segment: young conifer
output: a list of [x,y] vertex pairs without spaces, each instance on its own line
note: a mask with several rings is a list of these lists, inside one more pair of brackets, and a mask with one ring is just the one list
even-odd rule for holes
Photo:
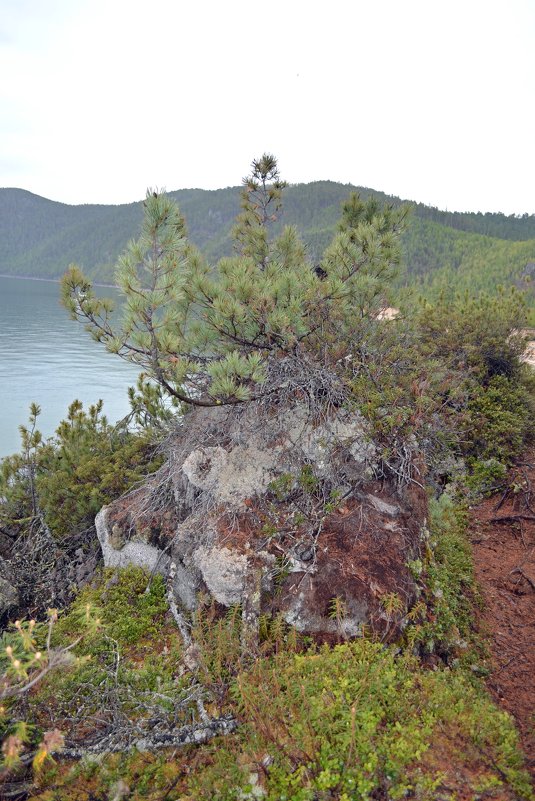
[[62,283],[63,300],[73,318],[84,321],[95,339],[104,343],[109,350],[134,363],[180,402],[204,406],[241,403],[277,389],[277,366],[289,363],[336,371],[367,326],[374,325],[384,299],[386,283],[399,259],[398,241],[406,210],[379,207],[375,202],[363,203],[356,195],[345,205],[341,227],[316,270],[307,259],[306,249],[294,228],[287,227],[274,239],[268,236],[277,216],[285,183],[281,180],[275,158],[267,153],[252,163],[252,174],[243,181],[241,208],[234,231],[236,254],[210,267],[198,250],[188,241],[183,218],[174,202],[163,193],[148,191],[144,205],[144,219],[140,239],[131,243],[118,261],[116,279],[125,297],[124,316],[119,326],[112,319],[112,302],[96,297],[88,280],[76,266],[71,266]]

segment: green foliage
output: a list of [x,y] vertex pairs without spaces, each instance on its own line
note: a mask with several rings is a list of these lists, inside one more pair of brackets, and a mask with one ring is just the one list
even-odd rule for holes
[[275,157],[270,154],[265,154],[260,158],[253,161],[251,175],[244,179],[241,200],[242,211],[237,220],[234,235],[238,250],[242,256],[249,257],[263,270],[267,266],[270,249],[267,234],[267,225],[275,222],[282,203],[282,190],[286,187],[286,183],[280,179],[280,175]]
[[422,338],[425,350],[437,360],[444,363],[451,369],[460,370],[482,382],[496,375],[520,377],[520,358],[526,345],[518,330],[525,321],[526,309],[525,302],[520,292],[512,288],[507,291],[503,289],[497,295],[466,293],[450,297],[443,295],[433,303],[424,302],[418,315],[419,334]]
[[150,578],[141,568],[131,567],[119,571],[107,570],[91,585],[86,587],[79,593],[66,614],[60,616],[54,630],[52,642],[56,647],[72,640],[80,628],[89,608],[98,616],[100,627],[93,630],[91,636],[86,636],[75,652],[81,656],[92,655],[92,660],[101,653],[108,653],[110,649],[109,642],[114,641],[120,649],[144,649],[149,641],[157,638],[166,625],[165,619],[168,612],[165,583],[159,573]]
[[[281,652],[269,660],[260,660],[250,671],[240,674],[233,689],[234,700],[245,722],[241,731],[217,746],[208,764],[189,778],[187,798],[215,801],[230,801],[260,785],[268,801],[304,801],[323,798],[372,799],[380,792],[393,800],[412,794],[423,799],[436,799],[442,783],[448,784],[451,778],[432,766],[434,732],[440,729],[442,744],[449,739],[452,757],[456,736],[464,737],[464,765],[477,764],[479,775],[500,785],[509,783],[520,797],[529,798],[531,792],[514,744],[516,739],[511,721],[459,675],[421,673],[416,662],[408,657],[396,658],[393,651],[362,640],[314,653],[295,655]],[[269,766],[259,773],[260,760]]]
[[295,485],[295,477],[290,473],[283,473],[271,482],[268,489],[273,493],[278,501],[284,501],[289,495]]
[[[233,801],[238,798],[263,797],[268,801],[317,801],[321,799],[372,799],[381,794],[396,800],[412,795],[426,801],[492,789],[512,797],[532,799],[531,788],[518,751],[518,738],[509,716],[496,708],[474,680],[455,670],[424,671],[414,657],[363,639],[332,648],[304,651],[281,619],[261,619],[262,651],[254,664],[244,658],[240,645],[241,609],[233,608],[221,619],[214,606],[201,605],[193,628],[197,650],[198,672],[216,700],[218,709],[238,716],[241,724],[235,733],[191,749],[173,750],[173,756],[132,753],[106,756],[97,762],[82,761],[73,767],[52,766],[43,777],[35,801],[74,801],[80,797],[104,797],[119,787],[129,787],[132,800]],[[188,719],[188,674],[177,682],[178,636],[160,616],[165,604],[163,583],[154,581],[146,598],[147,576],[135,569],[114,574],[109,570],[100,584],[84,591],[69,614],[59,621],[56,636],[59,643],[68,642],[87,603],[100,607],[103,625],[84,645],[82,653],[92,652],[77,674],[64,673],[42,687],[28,707],[44,720],[72,719],[80,704],[79,686],[84,686],[82,729],[95,714],[100,721],[113,698],[115,713],[143,727],[144,704],[159,704],[159,718]],[[436,579],[450,605],[464,593],[471,574],[463,556],[456,553],[461,539],[450,531],[461,524],[448,500],[441,500],[433,510],[433,527]],[[143,627],[136,634],[117,617],[138,617]],[[332,615],[344,613],[333,598]]]
[[495,460],[508,465],[521,451],[529,437],[532,430],[534,405],[531,397],[524,386],[505,375],[494,375],[470,400],[467,408],[468,414],[466,426],[471,442],[469,453],[477,454],[478,459],[484,461]]
[[75,657],[72,650],[86,638],[90,638],[101,626],[91,604],[86,604],[84,614],[80,616],[75,638],[56,647],[51,644],[58,617],[57,610],[49,609],[47,624],[38,625],[34,619],[27,621],[17,621],[3,633],[0,639],[0,740],[2,744],[2,757],[0,761],[0,774],[19,768],[22,763],[22,754],[31,745],[34,749],[32,766],[35,773],[40,772],[46,762],[53,759],[52,754],[63,748],[64,738],[60,731],[51,727],[46,731],[19,717],[23,698],[33,690],[46,683],[49,675],[61,668],[79,668],[83,661]]
[[519,292],[513,289],[508,292],[501,290],[498,296],[482,295],[478,297],[459,295],[452,299],[443,296],[433,303],[424,302],[416,313],[414,321],[422,370],[431,400],[430,409],[440,420],[439,429],[444,442],[455,453],[468,459],[469,466],[493,459],[508,464],[520,455],[533,432],[533,378],[521,359],[526,343],[519,329],[525,319],[525,304]]
[[469,472],[465,477],[464,482],[472,498],[477,499],[492,494],[505,485],[507,474],[507,469],[505,464],[494,458],[485,460],[475,459],[470,460]]
[[224,616],[218,615],[215,604],[206,602],[201,597],[201,602],[194,617],[192,631],[192,636],[200,651],[202,663],[203,679],[214,692],[215,696],[220,699],[224,697],[229,680],[238,671],[242,656],[241,637],[241,608],[237,606],[230,607]]
[[336,624],[339,631],[341,631],[342,624],[348,613],[347,604],[342,597],[334,596],[329,603],[328,615]]
[[465,510],[455,503],[446,491],[437,499],[431,498],[429,503],[430,521],[424,551],[423,561],[414,562],[409,565],[422,590],[422,596],[409,616],[411,624],[405,633],[406,641],[411,645],[417,644],[427,652],[438,652],[448,659],[453,655],[463,655],[473,637],[472,625],[473,609],[477,596],[474,580],[472,556],[466,529],[467,518]]
[[155,458],[148,433],[132,434],[124,427],[111,426],[102,412],[102,400],[85,411],[79,401],[74,401],[69,407],[67,418],[60,423],[54,438],[44,442],[36,427],[39,407],[32,405],[29,428],[21,427],[22,453],[4,459],[1,464],[0,489],[0,523],[10,529],[24,531],[26,526],[38,513],[42,514],[51,531],[57,538],[66,540],[93,526],[94,516],[104,504],[116,498],[160,464]]
[[399,260],[399,238],[406,210],[380,206],[374,201],[363,202],[355,196],[345,208],[340,229],[323,256],[320,271],[314,271],[295,229],[285,228],[277,239],[269,240],[268,230],[275,217],[270,207],[278,208],[283,187],[274,158],[267,154],[253,163],[252,175],[243,181],[242,209],[234,233],[239,256],[223,259],[212,269],[186,238],[183,218],[171,198],[149,191],[145,203],[145,215],[140,238],[131,244],[118,261],[116,279],[125,296],[123,323],[119,327],[113,326],[111,302],[97,298],[83,273],[73,265],[62,281],[62,300],[74,318],[86,322],[89,332],[112,352],[141,366],[146,373],[178,401],[201,406],[244,402],[264,390],[270,373],[283,358],[300,358],[335,368],[366,327],[378,326],[377,314],[383,303],[386,284]]
[[102,583],[96,588],[83,589],[76,602],[71,608],[66,620],[66,626],[69,619],[76,620],[77,610],[84,609],[88,602],[102,608],[101,618],[109,637],[116,639],[120,645],[129,646],[141,642],[144,638],[157,636],[162,627],[164,618],[168,611],[166,596],[165,582],[160,574],[156,574],[149,579],[145,571],[140,568],[130,567],[117,573],[106,571]]
[[[202,598],[193,619],[192,636],[197,648],[204,683],[208,685],[216,698],[222,703],[228,703],[228,689],[231,682],[242,669],[250,663],[251,654],[244,652],[242,638],[242,611],[240,606],[229,607],[225,615],[218,614],[217,606],[214,602],[208,603]],[[303,649],[308,640],[297,633],[295,629],[288,625],[281,616],[260,615],[259,624],[260,653],[264,656],[281,650],[293,652]],[[282,577],[288,566],[281,558],[274,571],[275,584]]]
[[318,489],[319,482],[318,478],[314,474],[313,469],[311,465],[304,465],[301,470],[298,480],[298,483],[305,492],[312,494]]
[[178,400],[167,396],[160,385],[145,379],[143,375],[139,375],[136,387],[128,387],[128,395],[131,408],[130,419],[138,429],[150,431],[153,435],[166,428],[176,421],[177,415],[182,411],[182,407]]

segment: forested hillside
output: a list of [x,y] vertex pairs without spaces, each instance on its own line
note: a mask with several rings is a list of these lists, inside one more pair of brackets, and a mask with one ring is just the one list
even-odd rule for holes
[[535,276],[535,239],[515,241],[456,230],[414,215],[403,242],[404,260],[409,273],[405,277],[411,285],[419,286],[426,296],[437,298],[439,293],[494,291],[501,285],[514,285],[526,291],[528,299],[533,304],[533,280]]
[[[411,223],[402,237],[402,251],[407,281],[421,285],[426,294],[436,295],[442,289],[494,290],[499,284],[516,284],[528,289],[535,269],[531,263],[535,261],[535,215],[511,216],[495,214],[445,212],[422,204],[412,204]],[[47,278],[59,278],[71,262],[79,264],[93,279],[108,282],[113,281],[113,266],[119,253],[138,228],[142,215],[142,202],[123,205],[88,205],[72,206],[48,200],[19,189],[0,189],[0,273]],[[285,193],[283,214],[274,225],[274,233],[285,225],[296,225],[306,243],[311,261],[316,261],[332,237],[340,214],[340,204],[355,188],[364,199],[372,195],[380,201],[400,205],[401,200],[373,190],[325,181],[289,186]],[[239,209],[239,187],[213,190],[187,189],[169,193],[178,203],[186,219],[191,240],[213,261],[232,252],[231,231],[234,219]]]

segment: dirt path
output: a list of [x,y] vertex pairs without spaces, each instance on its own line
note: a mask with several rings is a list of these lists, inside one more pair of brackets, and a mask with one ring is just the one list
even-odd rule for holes
[[482,589],[484,604],[481,616],[482,629],[489,635],[492,658],[492,671],[488,681],[489,688],[497,701],[516,718],[531,775],[535,778],[535,449],[528,456],[528,462],[515,472],[516,493],[490,498],[473,508],[471,515],[471,535],[477,579]]

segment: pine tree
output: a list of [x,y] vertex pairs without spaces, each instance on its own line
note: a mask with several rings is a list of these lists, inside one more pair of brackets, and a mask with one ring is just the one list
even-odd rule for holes
[[276,392],[291,363],[304,373],[311,370],[341,373],[344,359],[367,328],[375,325],[392,271],[399,260],[398,240],[406,213],[404,209],[380,208],[374,201],[362,202],[356,195],[345,205],[340,229],[324,256],[319,269],[314,269],[296,230],[287,226],[274,242],[269,235],[270,225],[276,220],[285,183],[281,181],[275,157],[266,154],[253,162],[251,175],[244,179],[240,212],[234,231],[237,253],[211,267],[187,238],[184,220],[174,202],[163,193],[148,191],[144,205],[144,219],[140,239],[130,244],[118,262],[116,280],[125,297],[124,319],[118,327],[112,319],[112,302],[96,297],[88,280],[76,266],[71,266],[62,283],[63,300],[73,318],[84,321],[94,338],[123,358],[133,362],[175,398],[184,403],[203,406],[241,403],[269,392]]

